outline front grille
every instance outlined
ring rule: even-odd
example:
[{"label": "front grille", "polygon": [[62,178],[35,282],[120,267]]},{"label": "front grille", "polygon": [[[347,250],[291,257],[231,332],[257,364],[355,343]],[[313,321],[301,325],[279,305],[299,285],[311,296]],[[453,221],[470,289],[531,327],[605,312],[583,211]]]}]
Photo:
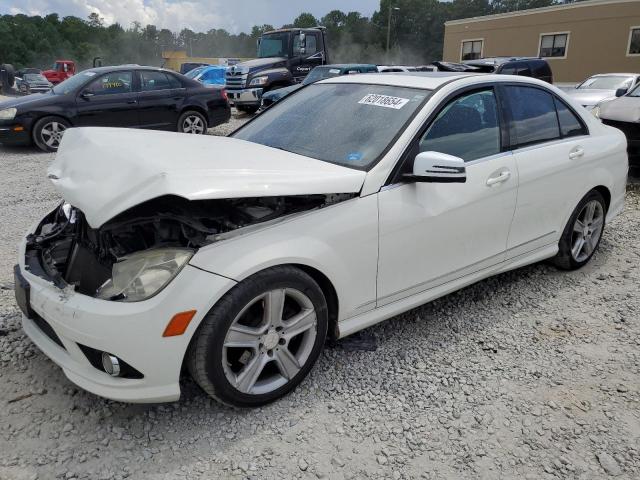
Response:
[{"label": "front grille", "polygon": [[64,345],[61,340],[48,322],[41,317],[37,313],[33,312],[31,319],[42,332],[54,342],[62,348],[66,350]]},{"label": "front grille", "polygon": [[226,86],[227,90],[236,90],[245,88],[246,84],[247,76],[249,75],[236,72],[228,71],[226,74]]}]

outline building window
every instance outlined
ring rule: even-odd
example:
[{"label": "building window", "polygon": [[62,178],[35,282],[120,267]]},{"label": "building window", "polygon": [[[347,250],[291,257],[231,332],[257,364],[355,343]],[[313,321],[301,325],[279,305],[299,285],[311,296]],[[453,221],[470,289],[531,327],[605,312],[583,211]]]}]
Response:
[{"label": "building window", "polygon": [[472,40],[466,40],[462,41],[461,52],[461,60],[473,60],[478,59],[482,57],[483,43],[483,39],[476,39]]},{"label": "building window", "polygon": [[640,55],[640,26],[635,27],[631,27],[629,38],[629,42],[627,51],[627,55]]},{"label": "building window", "polygon": [[545,58],[566,58],[566,52],[568,43],[569,33],[567,32],[561,32],[563,33],[543,34],[540,37],[540,43],[539,56]]}]

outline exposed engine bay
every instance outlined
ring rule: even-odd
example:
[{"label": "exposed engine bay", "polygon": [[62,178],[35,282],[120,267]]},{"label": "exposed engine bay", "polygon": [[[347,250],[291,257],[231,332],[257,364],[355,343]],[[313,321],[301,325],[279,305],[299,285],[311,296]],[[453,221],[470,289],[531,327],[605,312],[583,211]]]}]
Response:
[{"label": "exposed engine bay", "polygon": [[206,245],[226,239],[267,223],[279,221],[288,216],[337,203],[352,198],[357,194],[320,194],[316,195],[283,196],[190,201],[176,196],[164,196],[143,203],[123,212],[96,229],[90,227],[80,210],[64,203],[44,218],[34,233],[27,236],[26,267],[34,274],[54,282],[60,288],[72,287],[79,293],[94,296],[100,287],[110,280],[113,266],[127,256],[140,251],[169,247],[196,250]]}]

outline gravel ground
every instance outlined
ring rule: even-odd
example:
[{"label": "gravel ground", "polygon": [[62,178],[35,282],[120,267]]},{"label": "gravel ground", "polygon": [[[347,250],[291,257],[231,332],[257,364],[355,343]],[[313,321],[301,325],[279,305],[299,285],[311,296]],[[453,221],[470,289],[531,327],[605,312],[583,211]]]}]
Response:
[{"label": "gravel ground", "polygon": [[[23,335],[11,288],[17,243],[26,228],[60,200],[43,174],[53,156],[30,149],[0,148],[0,314],[0,479],[81,479],[312,478],[541,479],[557,478],[600,479],[610,476],[640,478],[640,299],[637,288],[640,281],[640,184],[629,184],[626,211],[607,227],[600,249],[588,266],[577,272],[565,273],[543,263],[491,278],[365,331],[376,340],[377,351],[358,350],[347,340],[328,346],[310,376],[293,394],[270,406],[248,411],[231,410],[207,398],[189,378],[183,379],[183,397],[178,403],[159,405],[130,405],[104,400],[78,389]],[[234,126],[226,126],[212,133],[226,133]],[[231,123],[240,124],[244,118],[236,115]]]}]

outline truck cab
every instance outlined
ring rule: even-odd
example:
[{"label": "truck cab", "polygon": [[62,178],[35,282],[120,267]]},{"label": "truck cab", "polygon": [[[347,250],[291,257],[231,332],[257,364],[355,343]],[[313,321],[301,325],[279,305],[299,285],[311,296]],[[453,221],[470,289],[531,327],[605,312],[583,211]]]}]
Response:
[{"label": "truck cab", "polygon": [[226,75],[226,86],[230,102],[239,110],[251,113],[257,111],[260,106],[262,93],[267,91],[300,83],[314,67],[328,63],[328,58],[326,44],[325,29],[320,27],[313,28],[293,28],[276,30],[263,33],[258,41],[257,58],[236,64],[228,69]]},{"label": "truck cab", "polygon": [[63,81],[72,76],[76,73],[76,69],[75,62],[68,60],[57,60],[53,65],[52,69],[45,70],[42,74],[48,81],[55,85]]}]

